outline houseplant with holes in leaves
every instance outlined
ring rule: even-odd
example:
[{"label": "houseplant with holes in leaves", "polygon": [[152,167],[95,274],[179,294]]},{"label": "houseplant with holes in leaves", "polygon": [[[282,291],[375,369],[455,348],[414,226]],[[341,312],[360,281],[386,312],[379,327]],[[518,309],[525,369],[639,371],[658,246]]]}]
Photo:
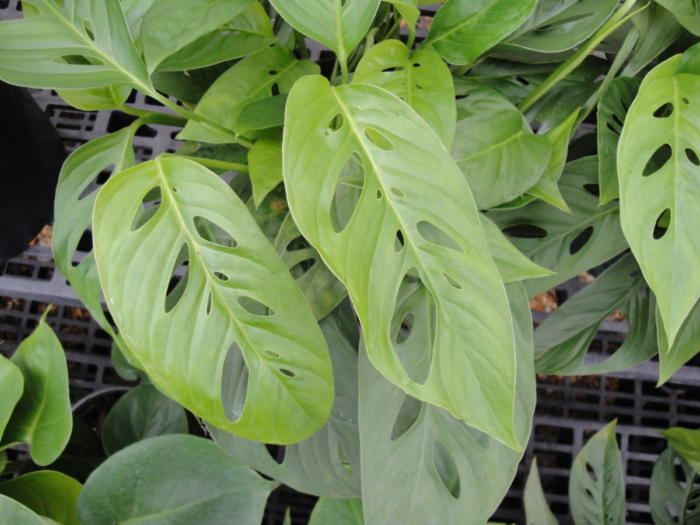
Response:
[{"label": "houseplant with holes in leaves", "polygon": [[[535,401],[535,374],[595,374],[628,368],[658,355],[661,384],[700,349],[700,286],[697,201],[700,197],[698,111],[700,16],[689,0],[447,0],[426,24],[415,0],[189,0],[27,0],[23,19],[0,22],[0,79],[21,86],[56,89],[67,102],[83,110],[116,109],[136,118],[130,125],[79,147],[64,163],[56,195],[53,247],[56,263],[86,307],[115,341],[115,359],[148,388],[125,413],[155,404],[172,415],[186,409],[203,424],[211,440],[178,435],[140,441],[108,458],[90,477],[76,504],[83,523],[109,523],[170,515],[184,523],[227,523],[235,510],[237,523],[259,523],[268,491],[278,482],[320,497],[338,514],[371,524],[485,523],[507,491],[529,436]],[[589,269],[597,278],[533,330],[528,300]],[[181,150],[137,164],[131,142],[139,126],[180,125]],[[620,311],[630,325],[626,342],[610,357],[587,354],[601,320]],[[163,104],[163,112],[138,110],[125,102],[135,89]],[[193,491],[186,501],[227,486],[208,506],[178,506],[185,483]],[[74,266],[78,240],[91,229],[95,249]],[[181,416],[156,433],[184,433]],[[118,491],[136,475],[142,494]],[[283,446],[284,459],[272,458],[264,444]],[[88,191],[104,172],[112,174],[99,191]],[[26,512],[5,498],[3,512]],[[155,433],[136,431],[127,442]]]}]

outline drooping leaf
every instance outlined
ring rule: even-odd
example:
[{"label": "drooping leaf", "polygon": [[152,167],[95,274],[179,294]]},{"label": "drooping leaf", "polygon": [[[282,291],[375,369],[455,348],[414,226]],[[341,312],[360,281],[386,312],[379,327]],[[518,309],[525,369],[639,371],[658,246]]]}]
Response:
[{"label": "drooping leaf", "polygon": [[529,295],[534,296],[580,273],[605,262],[626,249],[627,245],[619,224],[619,208],[616,202],[600,207],[596,193],[598,164],[596,157],[586,157],[568,163],[560,180],[560,189],[571,210],[570,215],[543,202],[534,202],[517,209],[492,212],[488,214],[510,238],[514,245],[533,261],[558,273],[552,276],[530,280],[526,283]]},{"label": "drooping leaf", "polygon": [[612,421],[598,432],[585,444],[576,457],[572,466],[569,481],[569,504],[575,523],[589,523],[617,525],[625,525],[625,489],[621,458],[616,439],[616,421]]},{"label": "drooping leaf", "polygon": [[404,99],[416,112],[428,122],[442,140],[446,147],[451,147],[454,138],[456,117],[455,94],[450,71],[437,53],[432,48],[421,48],[412,53],[403,43],[397,40],[387,40],[372,47],[367,51],[358,65],[353,77],[353,82],[376,85],[388,90]]},{"label": "drooping leaf", "polygon": [[426,43],[432,45],[444,59],[454,64],[470,64],[514,31],[529,17],[536,4],[536,0],[448,0],[438,11],[432,23]]},{"label": "drooping leaf", "polygon": [[[125,341],[154,384],[167,395],[213,425],[246,438],[275,443],[290,443],[306,438],[326,423],[333,396],[331,365],[322,335],[302,294],[285,267],[240,200],[221,179],[195,162],[175,157],[164,157],[133,167],[110,179],[97,196],[93,221],[95,254],[105,299]],[[172,274],[187,260],[187,273],[170,293],[168,285]],[[134,218],[141,217],[142,202],[162,201],[143,221],[133,224]],[[228,241],[212,242],[207,235],[218,232]]]},{"label": "drooping leaf", "polygon": [[24,379],[24,391],[15,408],[2,436],[0,447],[4,448],[21,443],[28,444],[31,457],[36,464],[43,466],[50,464],[58,457],[65,447],[70,437],[72,426],[72,419],[68,385],[68,374],[65,356],[60,342],[52,330],[42,318],[33,333],[22,342],[11,359],[13,364],[21,371]]},{"label": "drooping leaf", "polygon": [[2,437],[7,424],[17,403],[22,395],[24,384],[24,379],[22,373],[14,363],[5,357],[0,355],[0,397],[3,401],[0,413],[0,437]]},{"label": "drooping leaf", "polygon": [[[651,514],[656,525],[691,525],[696,522],[700,516],[700,509],[698,505],[700,497],[700,480],[697,473],[669,446],[657,459],[653,469],[650,484],[649,503]],[[679,475],[677,463],[681,466],[682,475]]]},{"label": "drooping leaf", "polygon": [[471,89],[462,87],[463,98],[458,101],[458,120],[452,154],[470,186],[479,209],[487,209],[509,201],[524,193],[536,183],[548,166],[552,149],[548,139],[533,133],[523,115],[506,99],[487,88],[474,84]]},{"label": "drooping leaf", "polygon": [[[317,73],[319,69],[317,65],[307,60],[297,60],[288,48],[278,46],[259,52],[236,63],[216,80],[200,100],[195,110],[196,114],[203,116],[227,129],[237,132],[242,132],[238,125],[239,116],[245,107],[252,103],[274,95],[275,89],[278,93],[287,93],[297,79],[305,75]],[[230,137],[199,122],[189,121],[178,137],[179,139],[194,140],[213,143],[230,142]]]},{"label": "drooping leaf", "polygon": [[677,454],[678,454],[693,468],[697,474],[700,474],[700,430],[694,430],[678,427],[674,427],[661,432],[668,440],[669,444]]},{"label": "drooping leaf", "polygon": [[[521,445],[514,433],[515,352],[512,321],[502,280],[490,255],[470,190],[454,162],[430,127],[403,100],[373,85],[346,85],[333,89],[322,76],[309,76],[298,81],[290,93],[287,108],[283,146],[284,179],[291,211],[297,226],[348,290],[363,328],[370,360],[384,376],[413,396],[446,408],[466,422],[519,449]],[[397,293],[404,279],[423,281],[437,305],[436,336],[434,344],[424,349],[433,363],[428,377],[416,382],[401,364],[390,333]],[[334,215],[336,189],[347,165],[363,187],[357,206],[340,216]]]},{"label": "drooping leaf", "polygon": [[[0,494],[9,497],[27,507],[40,516],[48,518],[63,525],[82,525],[77,515],[77,502],[82,486],[78,481],[59,472],[48,470],[40,470],[0,483]],[[7,521],[8,525],[12,523],[23,524],[26,522],[14,521],[16,522]]]},{"label": "drooping leaf", "polygon": [[237,460],[264,474],[301,492],[329,498],[351,498],[360,496],[360,456],[357,420],[357,353],[343,334],[335,313],[323,320],[321,326],[331,351],[336,387],[336,396],[332,412],[327,425],[311,437],[301,443],[284,447],[275,459],[264,445],[243,439],[213,428],[211,432],[213,438],[226,452]]},{"label": "drooping leaf", "polygon": [[282,136],[281,131],[273,130],[261,136],[254,144],[248,153],[248,168],[253,191],[253,199],[256,206],[260,205],[269,192],[282,182],[282,159],[281,146]]},{"label": "drooping leaf", "polygon": [[650,287],[656,295],[657,303],[669,345],[673,344],[684,321],[700,297],[700,274],[693,269],[700,254],[700,241],[694,232],[700,225],[696,198],[700,193],[700,122],[698,110],[693,102],[700,87],[700,76],[683,70],[677,72],[682,56],[676,56],[655,67],[642,81],[639,92],[626,117],[618,148],[617,162],[620,187],[620,219],[623,231]]},{"label": "drooping leaf", "polygon": [[47,525],[47,522],[25,506],[11,498],[0,494],[0,522],[7,523],[27,525]]},{"label": "drooping leaf", "polygon": [[692,33],[697,36],[700,35],[700,11],[697,4],[694,0],[657,0],[655,1],[673,14],[683,27]]},{"label": "drooping leaf", "polygon": [[90,475],[78,502],[78,513],[83,522],[93,525],[111,525],[115,523],[196,523],[200,525],[219,525],[223,523],[234,523],[238,525],[260,525],[265,503],[275,483],[264,480],[253,471],[237,462],[223,452],[211,441],[193,436],[179,435],[168,435],[150,438],[127,447],[109,458]]},{"label": "drooping leaf", "polygon": [[105,418],[101,428],[101,440],[106,453],[110,455],[136,442],[149,437],[166,434],[185,434],[188,430],[187,415],[181,406],[164,396],[151,385],[142,384],[127,393],[117,401]]},{"label": "drooping leaf", "polygon": [[[360,429],[362,453],[362,486],[365,523],[400,523],[404,525],[423,525],[427,523],[485,523],[503,498],[511,483],[522,455],[458,420],[444,410],[428,403],[420,403],[386,380],[372,367],[365,353],[360,352]],[[416,282],[404,284],[399,294],[399,312],[414,314],[406,324],[399,317],[392,327],[392,333],[401,339],[399,351],[407,370],[415,374],[425,374],[430,364],[425,351],[432,341],[432,305],[425,286]],[[519,439],[526,439],[529,434],[535,399],[534,372],[532,358],[532,324],[524,288],[520,283],[508,287],[511,306],[515,317],[518,367],[517,389],[516,430]]]},{"label": "drooping leaf", "polygon": [[316,40],[334,51],[341,62],[345,62],[352,51],[368,31],[380,4],[380,0],[354,0],[350,2],[343,2],[339,0],[299,0],[292,2],[285,0],[271,0],[271,4],[275,9],[294,29]]},{"label": "drooping leaf", "polygon": [[166,58],[203,36],[224,25],[242,13],[253,0],[189,0],[185,3],[178,0],[154,0],[143,17],[140,29],[140,41],[143,48],[144,56],[149,72],[153,72]]},{"label": "drooping leaf", "polygon": [[[0,33],[0,78],[13,84],[39,88],[82,89],[97,88],[105,86],[128,85],[144,91],[150,91],[150,81],[145,67],[133,43],[118,0],[74,0],[68,3],[55,0],[29,0],[25,3],[39,12],[27,18],[3,21]],[[67,56],[79,58],[70,63],[62,59]]]},{"label": "drooping leaf", "polygon": [[657,339],[659,351],[659,378],[658,385],[665,383],[682,366],[696,355],[700,350],[700,300],[693,308],[681,327],[675,342],[670,347],[668,342],[663,323],[658,315],[656,317],[656,323]]},{"label": "drooping leaf", "polygon": [[558,522],[552,513],[548,505],[542,488],[538,470],[536,458],[533,458],[525,485],[524,494],[523,498],[527,525],[557,525]]},{"label": "drooping leaf", "polygon": [[344,500],[325,498],[321,498],[315,505],[310,517],[309,525],[364,525],[362,506],[362,501],[360,498],[356,499],[342,499]]}]

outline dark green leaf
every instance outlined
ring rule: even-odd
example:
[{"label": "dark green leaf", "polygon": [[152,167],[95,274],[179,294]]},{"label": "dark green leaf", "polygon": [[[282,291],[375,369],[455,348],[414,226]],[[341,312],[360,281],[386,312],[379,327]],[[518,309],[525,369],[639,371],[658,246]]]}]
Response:
[{"label": "dark green leaf", "polygon": [[[700,517],[700,510],[698,506],[700,494],[700,480],[697,473],[669,446],[658,458],[654,466],[651,478],[650,487],[649,504],[654,523],[658,525],[695,525]],[[677,465],[679,465],[682,474],[681,476]]]},{"label": "dark green leaf", "polygon": [[[74,479],[59,472],[48,470],[41,470],[26,474],[14,479],[0,483],[0,494],[11,498],[43,517],[49,518],[62,525],[81,525],[77,511],[77,500],[83,486]],[[8,522],[3,522],[9,524],[25,525],[23,521]]]}]

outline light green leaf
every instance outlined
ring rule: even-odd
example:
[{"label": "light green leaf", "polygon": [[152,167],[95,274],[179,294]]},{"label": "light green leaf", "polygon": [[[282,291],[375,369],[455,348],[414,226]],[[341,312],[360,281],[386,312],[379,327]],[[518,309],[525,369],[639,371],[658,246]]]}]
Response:
[{"label": "light green leaf", "polygon": [[678,427],[659,432],[668,439],[669,444],[677,454],[678,454],[694,469],[697,474],[700,474],[700,430],[694,430]]},{"label": "light green leaf", "polygon": [[380,0],[354,0],[350,2],[344,2],[340,0],[297,0],[293,2],[286,0],[271,0],[271,4],[275,9],[294,29],[316,40],[334,51],[337,55],[340,62],[345,63],[349,55],[368,31],[380,4]]},{"label": "light green leaf", "polygon": [[274,130],[262,135],[254,144],[248,153],[248,164],[249,174],[253,190],[253,199],[256,206],[259,206],[265,198],[276,186],[282,182],[282,153],[281,147],[282,135],[280,130]]},{"label": "light green leaf", "polygon": [[[311,75],[296,82],[287,104],[283,149],[284,179],[291,211],[297,226],[348,290],[361,323],[371,361],[384,376],[416,398],[442,406],[475,427],[518,449],[523,445],[514,434],[515,351],[512,321],[502,280],[489,252],[476,207],[466,182],[436,134],[404,101],[382,89],[366,85],[345,85],[332,89],[325,78]],[[395,298],[403,279],[423,281],[437,304],[436,336],[434,344],[425,348],[433,364],[427,377],[416,380],[402,366],[389,330],[395,315]],[[345,170],[345,175],[359,176],[359,184],[364,186],[356,208],[337,218],[333,214],[336,188]]]},{"label": "light green leaf", "polygon": [[21,343],[11,360],[21,372],[24,378],[24,391],[12,414],[2,437],[1,449],[19,443],[28,443],[32,460],[38,465],[45,466],[56,460],[65,447],[70,437],[72,426],[72,418],[69,395],[66,359],[60,342],[43,317],[34,332]]},{"label": "light green leaf", "polygon": [[362,506],[362,499],[345,499],[341,500],[326,498],[321,498],[315,505],[310,517],[309,525],[364,525]]},{"label": "light green leaf", "polygon": [[132,89],[130,86],[109,86],[105,87],[82,90],[58,90],[58,93],[67,103],[76,108],[85,111],[89,111],[105,109],[112,109],[118,107],[126,101]]},{"label": "light green leaf", "polygon": [[526,525],[557,525],[557,521],[555,517],[552,513],[548,505],[541,485],[536,458],[533,458],[525,485],[524,494],[523,498],[526,516]]},{"label": "light green leaf", "polygon": [[700,35],[700,11],[697,4],[694,0],[654,0],[659,4],[671,12],[681,24],[686,29],[697,36]]},{"label": "light green leaf", "polygon": [[620,75],[632,77],[636,75],[662,52],[684,35],[684,30],[671,13],[653,1],[644,9],[631,19],[639,35],[632,55]]},{"label": "light green leaf", "polygon": [[[418,402],[382,377],[370,364],[365,353],[360,352],[360,425],[362,456],[362,487],[365,522],[369,524],[399,523],[409,525],[466,523],[473,524],[485,523],[502,500],[511,483],[522,455],[458,420],[445,411],[431,404]],[[430,364],[425,351],[432,341],[432,305],[426,289],[421,283],[406,283],[399,292],[399,312],[413,314],[407,328],[403,328],[399,317],[392,328],[392,334],[400,334],[402,341],[398,347],[405,366],[414,373],[425,373]],[[535,399],[534,372],[532,358],[532,323],[524,287],[518,283],[508,288],[516,325],[518,369],[516,431],[519,439],[526,439],[529,434]]]},{"label": "light green leaf", "polygon": [[226,452],[237,460],[264,474],[301,492],[329,498],[351,498],[360,496],[360,464],[359,435],[357,425],[357,352],[341,331],[340,323],[335,313],[323,320],[321,326],[331,351],[336,387],[336,396],[332,412],[327,425],[311,437],[301,443],[285,446],[277,460],[267,451],[265,445],[242,439],[211,427],[212,437]]},{"label": "light green leaf", "polygon": [[585,157],[566,164],[560,183],[562,194],[572,213],[568,214],[543,202],[534,202],[518,209],[497,211],[487,214],[510,238],[514,245],[533,261],[555,271],[556,275],[531,280],[526,283],[529,295],[534,296],[555,286],[580,273],[605,262],[626,249],[627,245],[619,224],[619,209],[616,202],[599,207],[597,192],[597,157]]},{"label": "light green leaf", "polygon": [[155,0],[142,18],[140,32],[140,39],[149,73],[153,72],[166,58],[203,36],[224,25],[242,13],[252,0],[189,0],[185,2],[178,0]]},{"label": "light green leaf", "polygon": [[621,458],[616,439],[616,421],[612,421],[593,436],[584,446],[576,457],[572,466],[569,481],[569,502],[572,516],[577,524],[590,523],[616,525],[625,525],[625,489]]},{"label": "light green leaf", "polygon": [[[700,481],[697,474],[670,446],[657,459],[653,469],[650,485],[649,505],[655,525],[691,525],[696,522],[700,516],[700,510],[698,506],[700,494]],[[677,472],[677,461],[683,471],[680,477]]]},{"label": "light green leaf", "polygon": [[388,3],[392,5],[403,19],[405,20],[409,35],[407,43],[408,47],[411,48],[415,40],[416,30],[416,26],[421,14],[420,10],[417,8],[418,2],[417,0],[384,0]]},{"label": "light green leaf", "polygon": [[[0,483],[0,494],[9,497],[30,509],[40,516],[48,518],[63,525],[81,525],[77,512],[77,502],[82,486],[78,481],[59,472],[48,470],[40,470]],[[24,524],[26,522],[7,522],[8,523]]]},{"label": "light green leaf", "polygon": [[597,119],[597,138],[599,165],[600,204],[605,204],[619,197],[619,191],[617,161],[617,152],[620,135],[628,109],[636,95],[641,81],[637,78],[621,77],[612,81],[608,88],[603,93],[598,104]]},{"label": "light green leaf", "polygon": [[140,49],[140,40],[141,26],[144,16],[156,0],[120,0],[121,6],[128,26],[132,36]]},{"label": "light green leaf", "polygon": [[286,104],[287,94],[275,95],[252,102],[243,108],[240,113],[237,122],[237,126],[241,134],[254,135],[256,131],[265,130],[272,128],[281,128],[284,121],[284,109]]},{"label": "light green leaf", "polygon": [[433,46],[443,58],[454,64],[469,64],[501,41],[519,27],[529,16],[536,4],[536,0],[449,0],[437,11],[425,43]]},{"label": "light green leaf", "polygon": [[[681,62],[681,56],[674,56],[656,67],[642,81],[638,94],[627,115],[619,143],[617,160],[620,189],[620,219],[623,231],[651,289],[655,294],[669,345],[673,345],[684,321],[700,297],[700,273],[695,271],[695,264],[700,256],[700,240],[695,232],[700,226],[697,203],[700,192],[700,159],[700,114],[694,102],[700,89],[700,75],[676,71]],[[665,220],[671,221],[665,229],[660,222]]]},{"label": "light green leaf", "polygon": [[658,339],[659,359],[659,376],[658,387],[664,383],[682,366],[696,355],[700,350],[700,300],[693,308],[681,327],[675,342],[670,347],[668,342],[663,323],[659,315],[656,316],[656,327]]},{"label": "light green leaf", "polygon": [[47,525],[47,522],[33,512],[25,506],[18,502],[6,496],[0,494],[0,522],[10,524],[33,525]]},{"label": "light green leaf", "polygon": [[3,401],[2,406],[2,410],[0,413],[0,437],[2,437],[8,422],[16,405],[22,395],[24,383],[24,379],[22,373],[14,363],[5,357],[0,355],[0,397]]},{"label": "light green leaf", "polygon": [[83,522],[92,525],[112,525],[116,523],[160,523],[210,525],[229,523],[240,525],[259,525],[262,520],[265,503],[275,484],[264,480],[253,471],[237,462],[220,450],[217,445],[209,440],[187,435],[168,435],[150,438],[132,445],[109,458],[89,476],[78,502],[79,515]]},{"label": "light green leaf", "polygon": [[166,434],[187,433],[188,425],[186,413],[182,407],[161,394],[152,385],[143,384],[136,387],[121,397],[108,413],[102,425],[100,437],[106,453],[110,455],[136,442],[149,437]]},{"label": "light green leaf", "polygon": [[[71,89],[82,89],[116,85],[129,85],[148,92],[150,83],[146,70],[132,41],[118,0],[75,0],[63,3],[56,0],[28,0],[27,4],[36,8],[39,12],[27,18],[0,22],[0,78],[12,84],[38,88]],[[73,57],[72,64],[61,59],[67,56]]]},{"label": "light green leaf", "polygon": [[464,97],[458,101],[458,120],[452,154],[470,186],[479,209],[487,209],[512,200],[531,188],[547,169],[552,150],[549,139],[533,133],[523,115],[508,101],[488,88],[474,84],[471,89],[463,88]]},{"label": "light green leaf", "polygon": [[[235,132],[241,132],[238,123],[239,115],[246,106],[252,103],[272,96],[276,85],[277,93],[287,93],[297,79],[305,75],[317,73],[320,69],[317,65],[307,60],[296,60],[290,49],[283,47],[273,47],[246,58],[235,64],[215,81],[198,103],[195,113]],[[215,143],[230,142],[230,137],[199,122],[189,121],[177,138]]]},{"label": "light green leaf", "polygon": [[367,51],[358,65],[353,77],[353,82],[376,85],[388,90],[402,98],[422,117],[426,120],[440,137],[447,148],[451,147],[454,138],[456,117],[455,94],[450,71],[437,53],[430,48],[418,49],[411,54],[407,46],[397,40],[387,40],[372,47]]},{"label": "light green leaf", "polygon": [[[306,438],[325,424],[333,398],[331,365],[325,343],[299,288],[238,197],[220,178],[195,162],[175,157],[163,157],[131,168],[110,179],[97,196],[93,220],[95,254],[105,298],[123,338],[156,387],[183,406],[215,426],[246,438],[274,443],[290,443]],[[170,276],[187,259],[187,276],[168,294]],[[142,203],[157,200],[162,203],[145,217],[145,224],[131,222],[141,216]],[[207,240],[217,231],[229,242]]]}]

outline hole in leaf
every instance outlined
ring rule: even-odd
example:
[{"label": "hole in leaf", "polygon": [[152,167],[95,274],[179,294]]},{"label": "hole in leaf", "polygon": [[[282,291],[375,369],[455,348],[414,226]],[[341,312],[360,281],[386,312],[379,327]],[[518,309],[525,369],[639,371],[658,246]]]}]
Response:
[{"label": "hole in leaf", "polygon": [[583,230],[574,238],[570,244],[569,249],[569,254],[573,255],[579,252],[586,244],[590,239],[593,234],[594,230],[593,226],[588,226]]},{"label": "hole in leaf", "polygon": [[268,73],[271,76],[277,75],[279,73],[275,70],[269,70]]},{"label": "hole in leaf", "polygon": [[398,188],[394,187],[391,187],[391,192],[398,197],[404,197],[405,195],[403,191]]},{"label": "hole in leaf", "polygon": [[140,206],[132,219],[131,230],[132,232],[137,230],[144,226],[156,213],[161,201],[161,191],[160,186],[156,186],[147,192],[147,193],[143,198]]},{"label": "hole in leaf", "polygon": [[452,237],[439,228],[427,221],[421,221],[417,223],[417,228],[422,237],[427,241],[440,246],[460,252],[462,252],[462,249]]},{"label": "hole in leaf", "polygon": [[615,123],[617,124],[618,128],[618,129],[622,129],[623,125],[624,127],[624,123],[623,118],[620,118],[617,114],[612,114],[612,118]]},{"label": "hole in leaf", "polygon": [[668,207],[659,215],[655,223],[653,233],[653,239],[660,239],[665,236],[670,226],[671,216],[671,211]]},{"label": "hole in leaf", "polygon": [[423,86],[419,84],[415,84],[415,88],[418,90],[423,90],[424,88]]},{"label": "hole in leaf", "polygon": [[395,66],[393,67],[388,67],[381,70],[383,72],[392,72],[405,70],[403,66]]},{"label": "hole in leaf", "polygon": [[673,112],[674,108],[673,104],[671,102],[667,102],[658,108],[654,111],[653,116],[657,118],[667,118],[671,116]]},{"label": "hole in leaf", "polygon": [[649,176],[658,171],[668,162],[672,154],[672,149],[669,144],[665,144],[658,148],[652,155],[646,165],[642,173],[643,176]]},{"label": "hole in leaf", "polygon": [[340,233],[346,228],[356,210],[365,181],[364,165],[359,154],[355,153],[348,158],[348,159],[341,172],[334,194],[331,204],[331,220],[335,232]]},{"label": "hole in leaf", "polygon": [[88,196],[92,194],[102,185],[108,180],[114,168],[114,165],[111,165],[96,175],[95,178],[86,185],[80,195],[79,194],[78,200],[81,200]]},{"label": "hole in leaf", "polygon": [[586,467],[586,471],[590,478],[595,482],[597,482],[597,476],[594,469],[593,468],[588,462],[586,462],[585,467]]},{"label": "hole in leaf", "polygon": [[296,377],[296,374],[292,371],[288,369],[280,368],[279,371],[284,375],[291,378]]},{"label": "hole in leaf", "polygon": [[592,492],[591,493],[590,489],[586,488],[585,490],[585,494],[591,499],[595,499]]},{"label": "hole in leaf", "polygon": [[379,132],[371,128],[367,128],[363,131],[365,135],[373,145],[384,151],[391,151],[394,147],[393,143],[382,134]]},{"label": "hole in leaf", "polygon": [[240,348],[234,342],[229,349],[225,359],[223,368],[221,394],[223,408],[226,416],[230,420],[234,422],[239,418],[243,410],[246,398],[248,378],[248,370],[245,364]]},{"label": "hole in leaf", "polygon": [[525,78],[520,76],[516,76],[515,79],[517,82],[524,86],[526,86],[530,85],[530,82],[526,79]]},{"label": "hole in leaf", "polygon": [[234,248],[238,246],[238,244],[228,232],[207,218],[202,216],[195,216],[193,220],[194,226],[198,234],[203,240],[228,248]]},{"label": "hole in leaf", "polygon": [[173,263],[170,273],[170,278],[164,301],[164,305],[165,313],[170,313],[176,306],[182,297],[187,286],[188,276],[189,249],[187,244],[183,243]]},{"label": "hole in leaf", "polygon": [[683,96],[682,101],[683,103],[687,105],[688,105],[690,101],[689,100],[688,98],[684,97]]},{"label": "hole in leaf", "polygon": [[284,460],[286,452],[286,446],[266,444],[265,447],[268,453],[278,464],[282,464]]},{"label": "hole in leaf", "polygon": [[264,350],[264,352],[267,357],[275,359],[280,357],[281,356],[277,353],[273,351],[269,350]]},{"label": "hole in leaf", "polygon": [[607,123],[607,128],[614,133],[618,135],[621,133],[619,128],[615,126],[610,122]]},{"label": "hole in leaf", "polygon": [[395,340],[398,345],[404,342],[409,339],[413,325],[415,321],[415,317],[412,312],[408,312],[403,319],[399,325],[396,335]]},{"label": "hole in leaf", "polygon": [[207,294],[207,300],[206,313],[208,316],[211,312],[212,308],[212,299],[213,301],[212,294],[210,293]]},{"label": "hole in leaf", "polygon": [[383,198],[382,197],[382,192],[379,190],[377,190],[376,194],[376,198],[379,199]]},{"label": "hole in leaf", "polygon": [[405,243],[403,234],[401,230],[397,230],[396,235],[394,247],[396,252],[399,252],[404,247]]},{"label": "hole in leaf", "polygon": [[446,273],[443,272],[443,275],[449,284],[456,289],[461,290],[462,288],[461,284],[459,283],[451,277]]},{"label": "hole in leaf", "polygon": [[290,273],[297,279],[310,270],[316,263],[317,260],[314,256],[299,262],[290,268]]},{"label": "hole in leaf", "polygon": [[447,448],[441,441],[437,440],[434,442],[433,455],[433,459],[434,465],[443,484],[452,497],[456,499],[460,496],[460,477],[456,462]]},{"label": "hole in leaf", "polygon": [[503,233],[509,237],[520,238],[543,238],[547,236],[547,231],[540,227],[530,224],[519,224],[517,225],[509,226],[503,229]]},{"label": "hole in leaf", "polygon": [[330,120],[326,128],[325,134],[330,135],[338,131],[342,127],[344,123],[344,119],[343,115],[339,113],[332,118]]},{"label": "hole in leaf", "polygon": [[413,63],[412,65],[414,68],[418,68],[421,67],[421,64],[416,62],[417,63]]},{"label": "hole in leaf", "polygon": [[274,96],[279,96],[280,94],[280,88],[278,83],[274,83],[271,87],[271,95]]},{"label": "hole in leaf", "polygon": [[221,272],[214,272],[214,276],[220,280],[225,282],[229,280],[229,276]]},{"label": "hole in leaf", "polygon": [[263,303],[249,296],[242,295],[237,298],[237,302],[248,312],[254,315],[265,316],[272,316],[277,314],[269,308]]},{"label": "hole in leaf", "polygon": [[390,439],[393,441],[401,437],[413,427],[417,420],[420,413],[422,404],[417,400],[410,396],[406,395],[403,400],[397,415],[391,433]]},{"label": "hole in leaf", "polygon": [[584,190],[588,192],[590,194],[596,197],[599,197],[600,193],[600,188],[598,184],[588,183],[590,184],[584,184],[583,186]]},{"label": "hole in leaf", "polygon": [[685,152],[686,156],[690,162],[696,166],[700,166],[700,160],[694,150],[693,150],[689,148],[685,148],[684,152]]}]

